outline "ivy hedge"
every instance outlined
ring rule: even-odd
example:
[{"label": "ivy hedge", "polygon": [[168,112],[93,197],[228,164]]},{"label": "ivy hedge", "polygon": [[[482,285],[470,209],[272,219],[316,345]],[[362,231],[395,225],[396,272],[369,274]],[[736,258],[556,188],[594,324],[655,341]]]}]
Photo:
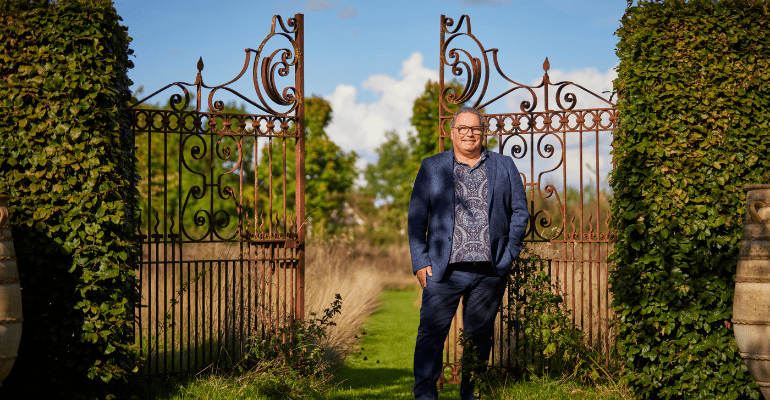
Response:
[{"label": "ivy hedge", "polygon": [[615,198],[611,208],[618,235],[612,260],[616,266],[611,275],[613,306],[618,315],[617,342],[619,353],[625,363],[627,381],[641,399],[684,398],[757,399],[761,396],[739,355],[730,325],[735,273],[744,212],[745,184],[770,182],[770,22],[767,1],[730,0],[642,1],[627,9],[618,32],[617,54],[620,59],[615,89],[620,95],[617,105],[620,119],[614,138],[614,159],[617,166],[611,178]]},{"label": "ivy hedge", "polygon": [[130,96],[127,69],[132,67],[127,31],[109,0],[61,0],[53,2],[37,0],[11,0],[0,3],[0,192],[10,194],[9,208],[22,287],[24,321],[22,340],[15,367],[0,391],[1,398],[37,398],[34,392],[55,390],[61,398],[102,396],[109,388],[103,384],[125,376],[137,366],[133,332],[133,303],[137,289],[130,261],[137,255],[131,241],[136,192],[133,171],[133,140],[126,103]]}]

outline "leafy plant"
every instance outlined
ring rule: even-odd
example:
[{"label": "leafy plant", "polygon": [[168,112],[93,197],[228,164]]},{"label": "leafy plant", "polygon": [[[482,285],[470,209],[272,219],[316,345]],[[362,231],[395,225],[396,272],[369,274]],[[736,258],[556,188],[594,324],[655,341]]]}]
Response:
[{"label": "leafy plant", "polygon": [[136,369],[136,347],[133,340],[133,307],[137,294],[131,261],[138,256],[132,242],[135,202],[133,137],[125,101],[129,98],[130,39],[110,0],[19,1],[0,2],[0,152],[0,192],[10,194],[9,208],[23,293],[24,332],[15,369],[0,397],[35,397],[35,391],[55,387],[61,397],[104,392],[103,383],[121,379]]},{"label": "leafy plant", "polygon": [[250,348],[242,363],[246,369],[258,368],[277,361],[302,375],[311,375],[322,374],[325,370],[324,357],[326,350],[323,346],[323,341],[327,336],[327,328],[337,324],[332,320],[335,314],[341,314],[342,300],[338,293],[330,307],[324,310],[322,317],[317,317],[316,313],[310,313],[310,318],[306,320],[293,320],[289,325],[278,327],[273,334],[266,338],[254,337],[250,339]]},{"label": "leafy plant", "polygon": [[571,311],[567,307],[559,287],[546,272],[545,261],[526,248],[515,262],[515,272],[509,276],[509,285],[520,288],[517,292],[509,291],[509,310],[504,320],[509,337],[513,335],[517,348],[522,350],[525,374],[561,376],[571,376],[583,382],[595,382],[612,377],[601,365],[604,355],[586,345],[585,335],[570,319]]},{"label": "leafy plant", "polygon": [[770,158],[764,156],[770,143],[770,46],[770,19],[766,0],[641,1],[627,9],[617,33],[618,77],[614,84],[618,94],[619,127],[614,133],[614,165],[611,180],[615,197],[611,206],[617,236],[610,279],[614,310],[618,316],[617,341],[619,355],[627,367],[626,380],[640,398],[658,399],[673,398],[759,398],[759,393],[740,358],[733,335],[726,323],[731,315],[737,255],[741,235],[745,184],[770,182]]},{"label": "leafy plant", "polygon": [[462,347],[463,351],[461,358],[462,368],[462,374],[467,375],[467,379],[474,385],[476,397],[488,396],[503,387],[508,372],[501,368],[490,367],[487,363],[479,360],[477,348],[473,343],[471,339],[465,335],[465,331],[461,328],[458,340],[458,344]]}]

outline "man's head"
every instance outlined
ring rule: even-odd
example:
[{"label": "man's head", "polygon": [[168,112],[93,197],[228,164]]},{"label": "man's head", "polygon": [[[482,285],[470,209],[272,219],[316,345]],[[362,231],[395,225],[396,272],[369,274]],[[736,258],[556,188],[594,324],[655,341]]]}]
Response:
[{"label": "man's head", "polygon": [[482,136],[485,130],[484,117],[480,112],[471,107],[461,107],[455,114],[450,124],[451,130],[451,137],[455,151],[466,157],[476,157],[480,151],[482,144]]}]

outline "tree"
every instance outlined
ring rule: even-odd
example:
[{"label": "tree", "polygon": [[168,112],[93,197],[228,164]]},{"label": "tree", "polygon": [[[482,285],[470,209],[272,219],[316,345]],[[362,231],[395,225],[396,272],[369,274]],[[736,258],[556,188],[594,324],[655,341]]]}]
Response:
[{"label": "tree", "polygon": [[[368,164],[364,173],[367,184],[363,191],[381,203],[379,209],[381,218],[376,227],[404,236],[405,232],[408,207],[415,176],[423,159],[439,152],[439,84],[429,80],[425,86],[425,91],[414,102],[413,115],[410,121],[417,133],[409,133],[405,142],[402,142],[395,132],[385,132],[386,141],[375,150],[378,156],[377,164]],[[451,140],[445,138],[445,149],[451,148]],[[449,105],[452,111],[458,110],[459,105]],[[454,82],[450,84],[460,89],[459,83]]]},{"label": "tree", "polygon": [[[425,86],[425,90],[422,95],[415,100],[413,108],[413,115],[410,121],[417,133],[409,136],[408,142],[411,149],[412,168],[414,173],[412,179],[416,173],[422,160],[425,158],[438,153],[439,149],[439,109],[440,105],[439,101],[440,97],[438,82],[428,81]],[[445,149],[451,148],[451,139],[445,137]],[[460,105],[455,105],[449,104],[449,108],[453,112],[460,108]],[[460,85],[455,82],[449,84],[456,87],[456,89],[461,89]]]},{"label": "tree", "polygon": [[[347,194],[351,191],[358,173],[355,166],[358,156],[354,151],[346,152],[330,139],[325,131],[332,117],[332,108],[328,101],[318,96],[314,95],[305,99],[305,187],[306,213],[315,228],[322,228],[329,232],[335,232],[339,227],[335,218],[335,212],[341,209],[346,199]],[[294,183],[295,151],[293,143],[280,141],[276,144],[272,143],[262,148],[258,174],[260,185],[268,186],[271,173],[274,182],[273,210],[282,210],[283,193],[286,192],[287,210],[294,210],[295,189]],[[283,151],[284,145],[286,152],[286,188],[283,187]],[[260,203],[264,205],[270,204],[267,192],[263,191],[265,197],[260,199]],[[280,162],[272,162],[272,168],[267,166],[271,158]],[[275,184],[280,178],[281,184]]]},{"label": "tree", "polygon": [[[368,210],[377,218],[373,218],[374,222],[369,228],[369,238],[380,237],[386,237],[394,232],[403,232],[406,226],[404,210],[408,208],[414,176],[409,176],[409,172],[412,168],[412,155],[408,144],[401,141],[395,131],[389,131],[385,133],[386,141],[375,150],[378,156],[377,164],[368,164],[365,169],[364,174],[367,184],[363,191],[369,198],[374,200],[378,203],[385,202],[378,209]],[[384,229],[383,236],[377,233]]]}]

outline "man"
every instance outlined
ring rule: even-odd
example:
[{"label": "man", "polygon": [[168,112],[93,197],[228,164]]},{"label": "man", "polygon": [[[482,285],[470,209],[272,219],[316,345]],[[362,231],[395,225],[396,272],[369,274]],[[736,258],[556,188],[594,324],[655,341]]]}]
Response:
[{"label": "man", "polygon": [[[416,177],[409,207],[408,232],[413,270],[423,290],[420,320],[414,355],[415,399],[438,399],[436,384],[442,370],[443,345],[459,302],[462,297],[464,309],[463,321],[466,335],[476,347],[480,360],[487,362],[491,348],[494,320],[502,299],[509,270],[521,250],[529,216],[521,178],[512,158],[488,151],[482,145],[482,136],[485,130],[483,115],[473,108],[464,107],[457,111],[451,122],[453,149],[424,159]],[[474,388],[464,376],[460,388],[461,399],[474,399]]]}]

